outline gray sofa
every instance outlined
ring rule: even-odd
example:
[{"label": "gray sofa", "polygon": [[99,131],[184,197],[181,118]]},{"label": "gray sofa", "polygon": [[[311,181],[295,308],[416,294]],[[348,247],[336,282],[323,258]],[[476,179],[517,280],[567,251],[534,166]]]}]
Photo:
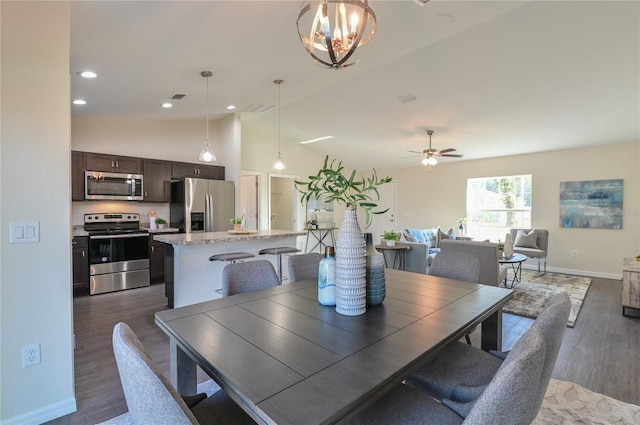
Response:
[{"label": "gray sofa", "polygon": [[472,238],[456,236],[452,228],[445,233],[439,227],[435,228],[413,229],[407,228],[403,229],[401,243],[409,246],[410,248],[405,254],[405,270],[425,274],[427,274],[433,259],[438,252],[440,252],[439,242],[443,240],[450,239],[470,240]]}]

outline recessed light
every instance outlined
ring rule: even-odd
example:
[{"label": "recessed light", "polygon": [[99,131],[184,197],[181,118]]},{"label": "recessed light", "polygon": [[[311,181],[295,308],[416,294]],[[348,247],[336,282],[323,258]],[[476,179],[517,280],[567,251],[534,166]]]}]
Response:
[{"label": "recessed light", "polygon": [[236,106],[234,105],[229,105],[225,108],[228,110],[232,110],[236,109]]},{"label": "recessed light", "polygon": [[164,108],[170,108],[174,105],[170,104],[172,103],[166,102],[161,105]]},{"label": "recessed light", "polygon": [[85,105],[87,102],[84,100],[80,99],[76,99],[75,101],[74,99],[72,103],[76,105]]},{"label": "recessed light", "polygon": [[76,74],[84,78],[89,78],[89,79],[98,77],[97,76],[97,74],[95,72],[91,71],[81,71]]},{"label": "recessed light", "polygon": [[299,144],[308,144],[318,142],[320,141],[334,138],[334,136],[325,136],[323,137],[317,138],[299,142]]}]

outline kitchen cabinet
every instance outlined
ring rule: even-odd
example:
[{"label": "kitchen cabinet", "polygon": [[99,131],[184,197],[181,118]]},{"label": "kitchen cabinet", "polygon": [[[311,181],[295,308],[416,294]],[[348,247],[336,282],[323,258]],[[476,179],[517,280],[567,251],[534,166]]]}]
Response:
[{"label": "kitchen cabinet", "polygon": [[85,153],[78,151],[71,151],[71,165],[72,173],[71,171],[72,183],[72,201],[84,201],[84,173],[86,168],[85,161]]},{"label": "kitchen cabinet", "polygon": [[165,279],[165,250],[166,244],[161,242],[155,241],[153,238],[154,234],[149,234],[149,257],[150,277],[151,283],[164,283]]},{"label": "kitchen cabinet", "polygon": [[88,294],[89,288],[89,255],[88,250],[89,244],[89,240],[88,236],[77,236],[72,238],[72,288],[75,295]]},{"label": "kitchen cabinet", "polygon": [[94,171],[113,172],[124,173],[141,174],[142,170],[142,160],[139,158],[106,154],[92,153],[87,152],[85,155],[86,161],[86,171]]},{"label": "kitchen cabinet", "polygon": [[223,180],[225,179],[225,169],[223,166],[205,165],[194,163],[173,162],[172,167],[172,177],[177,178],[181,178],[190,177]]},{"label": "kitchen cabinet", "polygon": [[143,159],[143,172],[144,202],[159,202],[166,203],[170,202],[170,184],[172,169],[172,163],[169,161],[150,159]]}]

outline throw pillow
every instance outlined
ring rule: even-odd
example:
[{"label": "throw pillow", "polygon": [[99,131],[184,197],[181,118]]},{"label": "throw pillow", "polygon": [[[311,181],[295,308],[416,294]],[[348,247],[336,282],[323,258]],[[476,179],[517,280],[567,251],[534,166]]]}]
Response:
[{"label": "throw pillow", "polygon": [[529,248],[538,249],[537,242],[537,234],[536,229],[532,229],[528,234],[522,229],[518,230],[514,244],[514,246],[524,248]]},{"label": "throw pillow", "polygon": [[438,238],[437,237],[438,242],[438,246],[439,246],[441,241],[443,240],[450,239],[455,240],[456,238],[453,228],[450,228],[445,234],[439,227],[438,230],[438,234],[437,232]]},{"label": "throw pillow", "polygon": [[[424,236],[423,236],[421,231],[417,229],[404,229],[403,233],[405,233],[405,239],[407,233],[413,238],[415,242],[422,243],[426,243]],[[409,241],[412,242],[414,241]]]}]

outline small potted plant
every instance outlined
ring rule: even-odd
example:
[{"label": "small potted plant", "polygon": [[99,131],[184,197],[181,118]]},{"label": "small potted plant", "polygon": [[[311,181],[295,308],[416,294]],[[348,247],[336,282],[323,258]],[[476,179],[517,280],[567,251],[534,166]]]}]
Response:
[{"label": "small potted plant", "polygon": [[242,223],[242,217],[236,216],[238,217],[232,218],[231,217],[230,221],[234,226],[234,231],[241,231]]},{"label": "small potted plant", "polygon": [[395,246],[395,242],[400,240],[401,233],[397,233],[392,230],[393,231],[385,231],[382,236],[383,240],[385,240],[388,247],[389,246]]},{"label": "small potted plant", "polygon": [[156,224],[157,224],[159,229],[163,229],[167,227],[168,221],[160,217],[157,217],[156,220]]}]

